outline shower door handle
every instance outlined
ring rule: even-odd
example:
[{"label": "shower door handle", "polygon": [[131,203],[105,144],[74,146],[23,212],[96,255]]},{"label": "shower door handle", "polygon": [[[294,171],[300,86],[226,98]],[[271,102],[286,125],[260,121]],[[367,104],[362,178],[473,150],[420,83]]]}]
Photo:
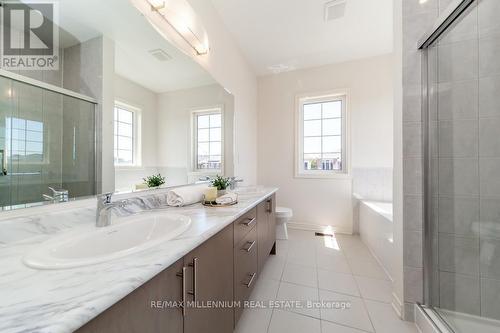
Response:
[{"label": "shower door handle", "polygon": [[7,165],[7,159],[6,152],[4,149],[0,149],[1,159],[1,165],[0,176],[5,176],[8,174]]}]

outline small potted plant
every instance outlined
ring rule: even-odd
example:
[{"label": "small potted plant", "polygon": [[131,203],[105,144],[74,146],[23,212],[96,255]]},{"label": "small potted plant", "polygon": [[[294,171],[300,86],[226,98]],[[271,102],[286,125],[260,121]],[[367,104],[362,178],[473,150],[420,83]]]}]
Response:
[{"label": "small potted plant", "polygon": [[230,178],[228,178],[221,176],[218,175],[210,181],[212,186],[217,188],[218,192],[218,196],[220,196],[226,194],[226,190],[230,185]]},{"label": "small potted plant", "polygon": [[149,188],[157,188],[164,184],[165,184],[165,177],[162,177],[161,174],[157,174],[159,175],[153,175],[143,179]]}]

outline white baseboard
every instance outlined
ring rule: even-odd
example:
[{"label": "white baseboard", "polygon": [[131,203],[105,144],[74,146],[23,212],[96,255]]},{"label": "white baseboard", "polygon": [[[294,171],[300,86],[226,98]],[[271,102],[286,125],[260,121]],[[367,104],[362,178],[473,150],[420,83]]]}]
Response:
[{"label": "white baseboard", "polygon": [[288,222],[287,224],[288,228],[292,229],[319,232],[324,232],[327,230],[330,232],[341,234],[345,234],[352,235],[352,230],[348,230],[347,228],[342,228],[331,226],[320,225],[307,223],[292,222]]}]

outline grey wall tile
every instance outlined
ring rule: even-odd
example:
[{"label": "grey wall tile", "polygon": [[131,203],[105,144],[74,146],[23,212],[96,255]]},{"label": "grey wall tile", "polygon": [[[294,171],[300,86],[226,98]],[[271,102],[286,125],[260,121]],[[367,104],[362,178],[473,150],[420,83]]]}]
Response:
[{"label": "grey wall tile", "polygon": [[440,272],[440,307],[445,309],[479,315],[480,313],[480,282],[478,277],[464,275],[446,272]]},{"label": "grey wall tile", "polygon": [[409,85],[413,86],[417,85],[417,86],[421,84],[422,80],[422,74],[421,55],[420,51],[416,50],[411,52],[407,52],[403,58],[403,86]]},{"label": "grey wall tile", "polygon": [[487,119],[480,119],[479,125],[480,127],[479,145],[481,157],[500,157],[500,137],[499,133],[500,127],[500,118],[489,118]]},{"label": "grey wall tile", "polygon": [[421,97],[422,87],[419,85],[412,85],[404,88],[403,95],[403,122],[420,122],[422,119],[422,95]]},{"label": "grey wall tile", "polygon": [[441,232],[466,236],[473,237],[478,237],[477,231],[472,228],[478,228],[479,216],[479,199],[476,197],[462,198],[464,197],[440,197],[438,206],[439,226],[439,231]]},{"label": "grey wall tile", "polygon": [[487,77],[479,78],[479,113],[480,117],[500,117],[500,94],[498,93],[500,90],[500,76],[491,76]]},{"label": "grey wall tile", "polygon": [[500,320],[500,308],[499,304],[500,294],[500,280],[488,279],[481,279],[481,315],[483,316]]},{"label": "grey wall tile", "polygon": [[405,302],[423,302],[423,268],[404,267],[404,286]]},{"label": "grey wall tile", "polygon": [[479,73],[480,77],[482,77],[500,74],[500,62],[498,56],[500,53],[500,39],[498,35],[480,39],[479,42]]},{"label": "grey wall tile", "polygon": [[439,161],[439,192],[440,196],[454,196],[458,195],[471,196],[475,196],[479,195],[479,176],[478,163],[477,159],[471,158],[461,158],[457,159],[447,158],[441,158]]},{"label": "grey wall tile", "polygon": [[441,234],[439,236],[439,267],[441,271],[453,272],[468,275],[479,276],[480,261],[479,260],[479,238],[469,238],[457,236],[450,234]]},{"label": "grey wall tile", "polygon": [[450,44],[442,45],[438,47],[439,51],[438,69],[439,75],[439,82],[448,82],[474,79],[478,77],[478,44],[477,40],[469,40],[465,41],[457,42]]},{"label": "grey wall tile", "polygon": [[480,245],[481,275],[483,277],[498,279],[500,280],[500,239],[488,239],[482,238]]},{"label": "grey wall tile", "polygon": [[490,196],[500,197],[500,159],[496,158],[481,158],[479,162],[480,166],[480,182],[481,196],[492,197]]},{"label": "grey wall tile", "polygon": [[405,158],[403,162],[403,193],[406,195],[420,195],[423,193],[422,184],[422,158]]},{"label": "grey wall tile", "polygon": [[500,2],[497,0],[480,0],[478,7],[478,13],[479,33],[481,37],[485,36],[492,33],[496,33],[500,32],[500,22],[499,18],[500,14]]},{"label": "grey wall tile", "polygon": [[481,226],[480,231],[481,237],[491,238],[495,238],[500,239],[500,198],[489,198],[481,197],[480,202],[480,220]]},{"label": "grey wall tile", "polygon": [[423,231],[413,231],[405,230],[404,233],[404,265],[406,266],[419,268],[423,267]]},{"label": "grey wall tile", "polygon": [[478,120],[456,120],[454,121],[439,121],[439,131],[438,135],[439,143],[439,153],[440,157],[452,157],[456,158],[465,157],[478,157]]},{"label": "grey wall tile", "polygon": [[410,123],[403,123],[403,157],[422,157],[422,124],[419,122],[412,122]]},{"label": "grey wall tile", "polygon": [[470,80],[468,81],[441,83],[439,85],[438,102],[439,107],[438,114],[439,120],[477,119],[478,113],[478,80]]},{"label": "grey wall tile", "polygon": [[436,12],[438,8],[438,0],[430,0],[426,1],[416,0],[404,0],[403,3],[403,17],[407,18],[408,17],[413,16],[417,14],[427,13],[431,12],[432,13]]},{"label": "grey wall tile", "polygon": [[423,228],[423,206],[422,208],[423,200],[423,196],[414,196],[408,195],[404,197],[404,226],[405,230],[421,231]]}]

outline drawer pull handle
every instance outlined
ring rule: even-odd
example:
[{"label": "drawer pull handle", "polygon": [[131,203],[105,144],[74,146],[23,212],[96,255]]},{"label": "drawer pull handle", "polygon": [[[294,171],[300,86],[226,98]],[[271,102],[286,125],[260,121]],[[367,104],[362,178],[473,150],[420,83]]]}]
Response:
[{"label": "drawer pull handle", "polygon": [[251,288],[250,287],[252,284],[256,276],[256,273],[254,273],[250,275],[249,273],[250,279],[247,283],[244,283],[244,284],[247,288]]},{"label": "drawer pull handle", "polygon": [[256,218],[247,218],[247,221],[245,222],[240,223],[244,225],[246,226],[249,227],[256,221]]},{"label": "drawer pull handle", "polygon": [[246,243],[249,245],[247,247],[243,247],[242,250],[248,252],[250,252],[254,246],[256,242],[257,241],[252,241],[251,243],[250,241]]},{"label": "drawer pull handle", "polygon": [[266,210],[267,213],[273,213],[273,206],[272,199],[268,199],[266,202],[267,205]]},{"label": "drawer pull handle", "polygon": [[182,270],[183,271],[176,274],[176,275],[182,279],[182,316],[185,317],[186,317],[186,310],[187,312],[186,305],[187,298],[186,296],[187,292],[186,291],[186,273],[187,267],[183,267]]},{"label": "drawer pull handle", "polygon": [[198,268],[198,258],[194,257],[192,263],[188,264],[188,266],[192,267],[193,270],[192,277],[193,288],[191,292],[187,292],[192,296],[193,296],[193,301],[196,302],[197,300],[197,292],[198,288],[197,284]]}]

